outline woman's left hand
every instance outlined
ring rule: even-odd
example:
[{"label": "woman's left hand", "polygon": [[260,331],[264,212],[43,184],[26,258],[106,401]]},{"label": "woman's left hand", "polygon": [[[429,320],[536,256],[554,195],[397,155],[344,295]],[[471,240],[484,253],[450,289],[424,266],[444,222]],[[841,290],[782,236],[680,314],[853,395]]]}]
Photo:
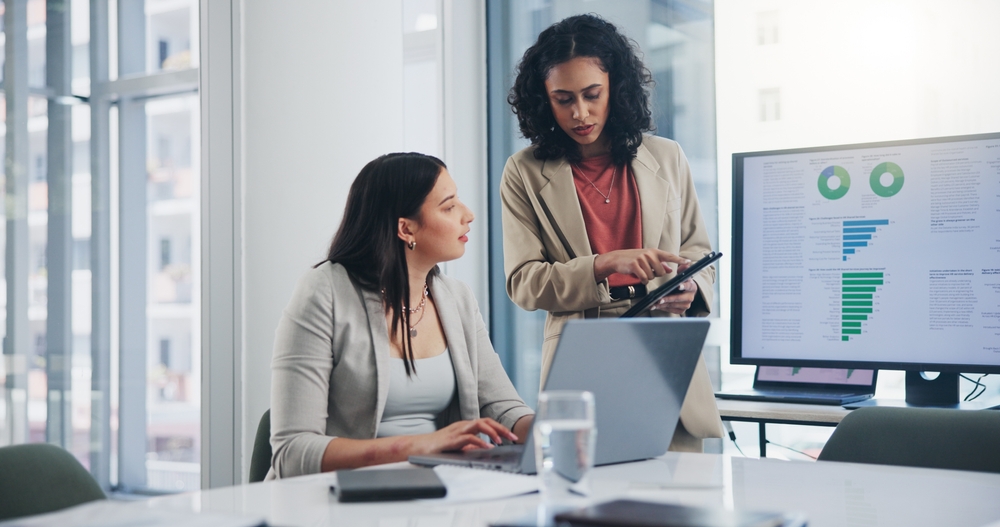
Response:
[{"label": "woman's left hand", "polygon": [[660,299],[651,309],[659,311],[665,311],[674,314],[683,315],[691,306],[694,300],[698,290],[697,284],[692,280],[687,280],[677,289],[682,292],[668,295]]}]

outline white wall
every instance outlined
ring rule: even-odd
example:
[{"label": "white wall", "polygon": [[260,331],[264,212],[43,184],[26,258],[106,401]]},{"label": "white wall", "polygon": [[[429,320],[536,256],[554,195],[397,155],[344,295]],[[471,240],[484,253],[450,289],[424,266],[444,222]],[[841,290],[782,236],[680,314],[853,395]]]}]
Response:
[{"label": "white wall", "polygon": [[[403,89],[402,2],[398,0],[373,0],[362,2],[295,1],[242,3],[242,95],[243,341],[243,425],[244,479],[259,416],[270,406],[270,363],[275,327],[299,277],[313,264],[322,260],[341,218],[349,186],[364,164],[382,154],[403,149]],[[470,283],[483,306],[487,305],[486,210],[486,154],[485,11],[478,3],[443,1],[444,50],[444,156],[465,200],[477,213],[466,258],[448,264],[446,271]]]},{"label": "white wall", "polygon": [[469,242],[464,256],[443,266],[445,273],[469,284],[476,296],[485,321],[489,321],[487,190],[487,93],[485,3],[465,0],[443,0],[444,58],[444,127],[444,160],[458,187],[460,197],[474,212],[476,218],[470,226]]},{"label": "white wall", "polygon": [[244,87],[244,315],[246,451],[251,450],[257,419],[270,405],[270,363],[275,327],[299,277],[312,265],[322,260],[340,220],[350,183],[367,162],[381,154],[402,148],[402,66],[401,3],[397,0],[372,0],[364,2],[285,1],[243,3]]}]

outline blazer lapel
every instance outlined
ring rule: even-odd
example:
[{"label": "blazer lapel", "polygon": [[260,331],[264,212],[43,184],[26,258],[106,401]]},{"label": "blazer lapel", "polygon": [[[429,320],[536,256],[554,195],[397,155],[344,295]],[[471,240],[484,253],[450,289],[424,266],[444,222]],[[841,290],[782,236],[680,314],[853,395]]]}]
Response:
[{"label": "blazer lapel", "polygon": [[591,248],[572,175],[571,166],[564,158],[544,162],[541,170],[542,176],[548,180],[541,188],[539,192],[541,203],[549,217],[551,225],[569,252],[569,259],[593,254]]},{"label": "blazer lapel", "polygon": [[659,248],[659,240],[662,232],[667,203],[668,182],[657,175],[660,165],[644,145],[640,145],[635,159],[631,165],[635,180],[639,191],[642,223],[643,247],[648,248]]},{"label": "blazer lapel", "polygon": [[466,333],[463,329],[462,318],[458,310],[456,300],[453,294],[441,280],[432,280],[428,285],[438,313],[445,336],[455,374],[461,414],[462,419],[474,419],[479,417],[478,385],[477,377],[473,371],[469,355],[468,344],[465,339]]},{"label": "blazer lapel", "polygon": [[364,298],[368,316],[375,356],[376,378],[376,394],[377,398],[376,411],[373,424],[372,437],[374,437],[382,417],[388,394],[390,378],[390,358],[388,332],[383,304],[381,296],[378,292],[363,289],[362,293]]}]

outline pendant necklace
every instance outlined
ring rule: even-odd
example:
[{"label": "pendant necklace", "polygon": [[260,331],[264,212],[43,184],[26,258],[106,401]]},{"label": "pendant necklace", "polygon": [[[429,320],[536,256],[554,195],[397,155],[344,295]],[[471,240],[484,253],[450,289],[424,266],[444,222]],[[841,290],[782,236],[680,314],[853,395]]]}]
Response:
[{"label": "pendant necklace", "polygon": [[416,327],[421,322],[424,315],[424,309],[429,292],[425,282],[421,301],[417,308],[410,309],[408,308],[411,314],[419,311],[420,313],[419,317],[416,322],[409,326],[409,334],[411,339],[416,337],[418,333]]},{"label": "pendant necklace", "polygon": [[579,174],[603,197],[606,204],[610,203],[610,196],[613,190],[614,183],[618,170],[618,166],[615,166],[611,183],[608,193],[605,195],[594,183],[591,179],[584,174],[582,170],[579,170]]}]

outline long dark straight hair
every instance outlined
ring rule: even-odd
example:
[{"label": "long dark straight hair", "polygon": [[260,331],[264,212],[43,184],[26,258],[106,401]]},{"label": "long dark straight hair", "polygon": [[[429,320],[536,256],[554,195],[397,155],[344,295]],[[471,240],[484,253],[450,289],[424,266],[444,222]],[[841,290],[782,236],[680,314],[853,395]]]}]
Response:
[{"label": "long dark straight hair", "polygon": [[[342,221],[328,252],[328,261],[343,265],[355,281],[365,288],[376,291],[381,291],[386,310],[392,312],[390,336],[394,341],[402,323],[403,328],[410,328],[409,298],[410,294],[408,267],[405,254],[407,244],[397,236],[399,218],[419,220],[420,208],[436,183],[439,175],[446,166],[439,158],[417,153],[393,153],[384,155],[368,163],[353,182],[349,192]],[[408,376],[416,371],[410,334],[407,330],[403,332],[403,358],[406,372]],[[439,269],[435,266],[428,276],[428,282],[438,275]]]}]

